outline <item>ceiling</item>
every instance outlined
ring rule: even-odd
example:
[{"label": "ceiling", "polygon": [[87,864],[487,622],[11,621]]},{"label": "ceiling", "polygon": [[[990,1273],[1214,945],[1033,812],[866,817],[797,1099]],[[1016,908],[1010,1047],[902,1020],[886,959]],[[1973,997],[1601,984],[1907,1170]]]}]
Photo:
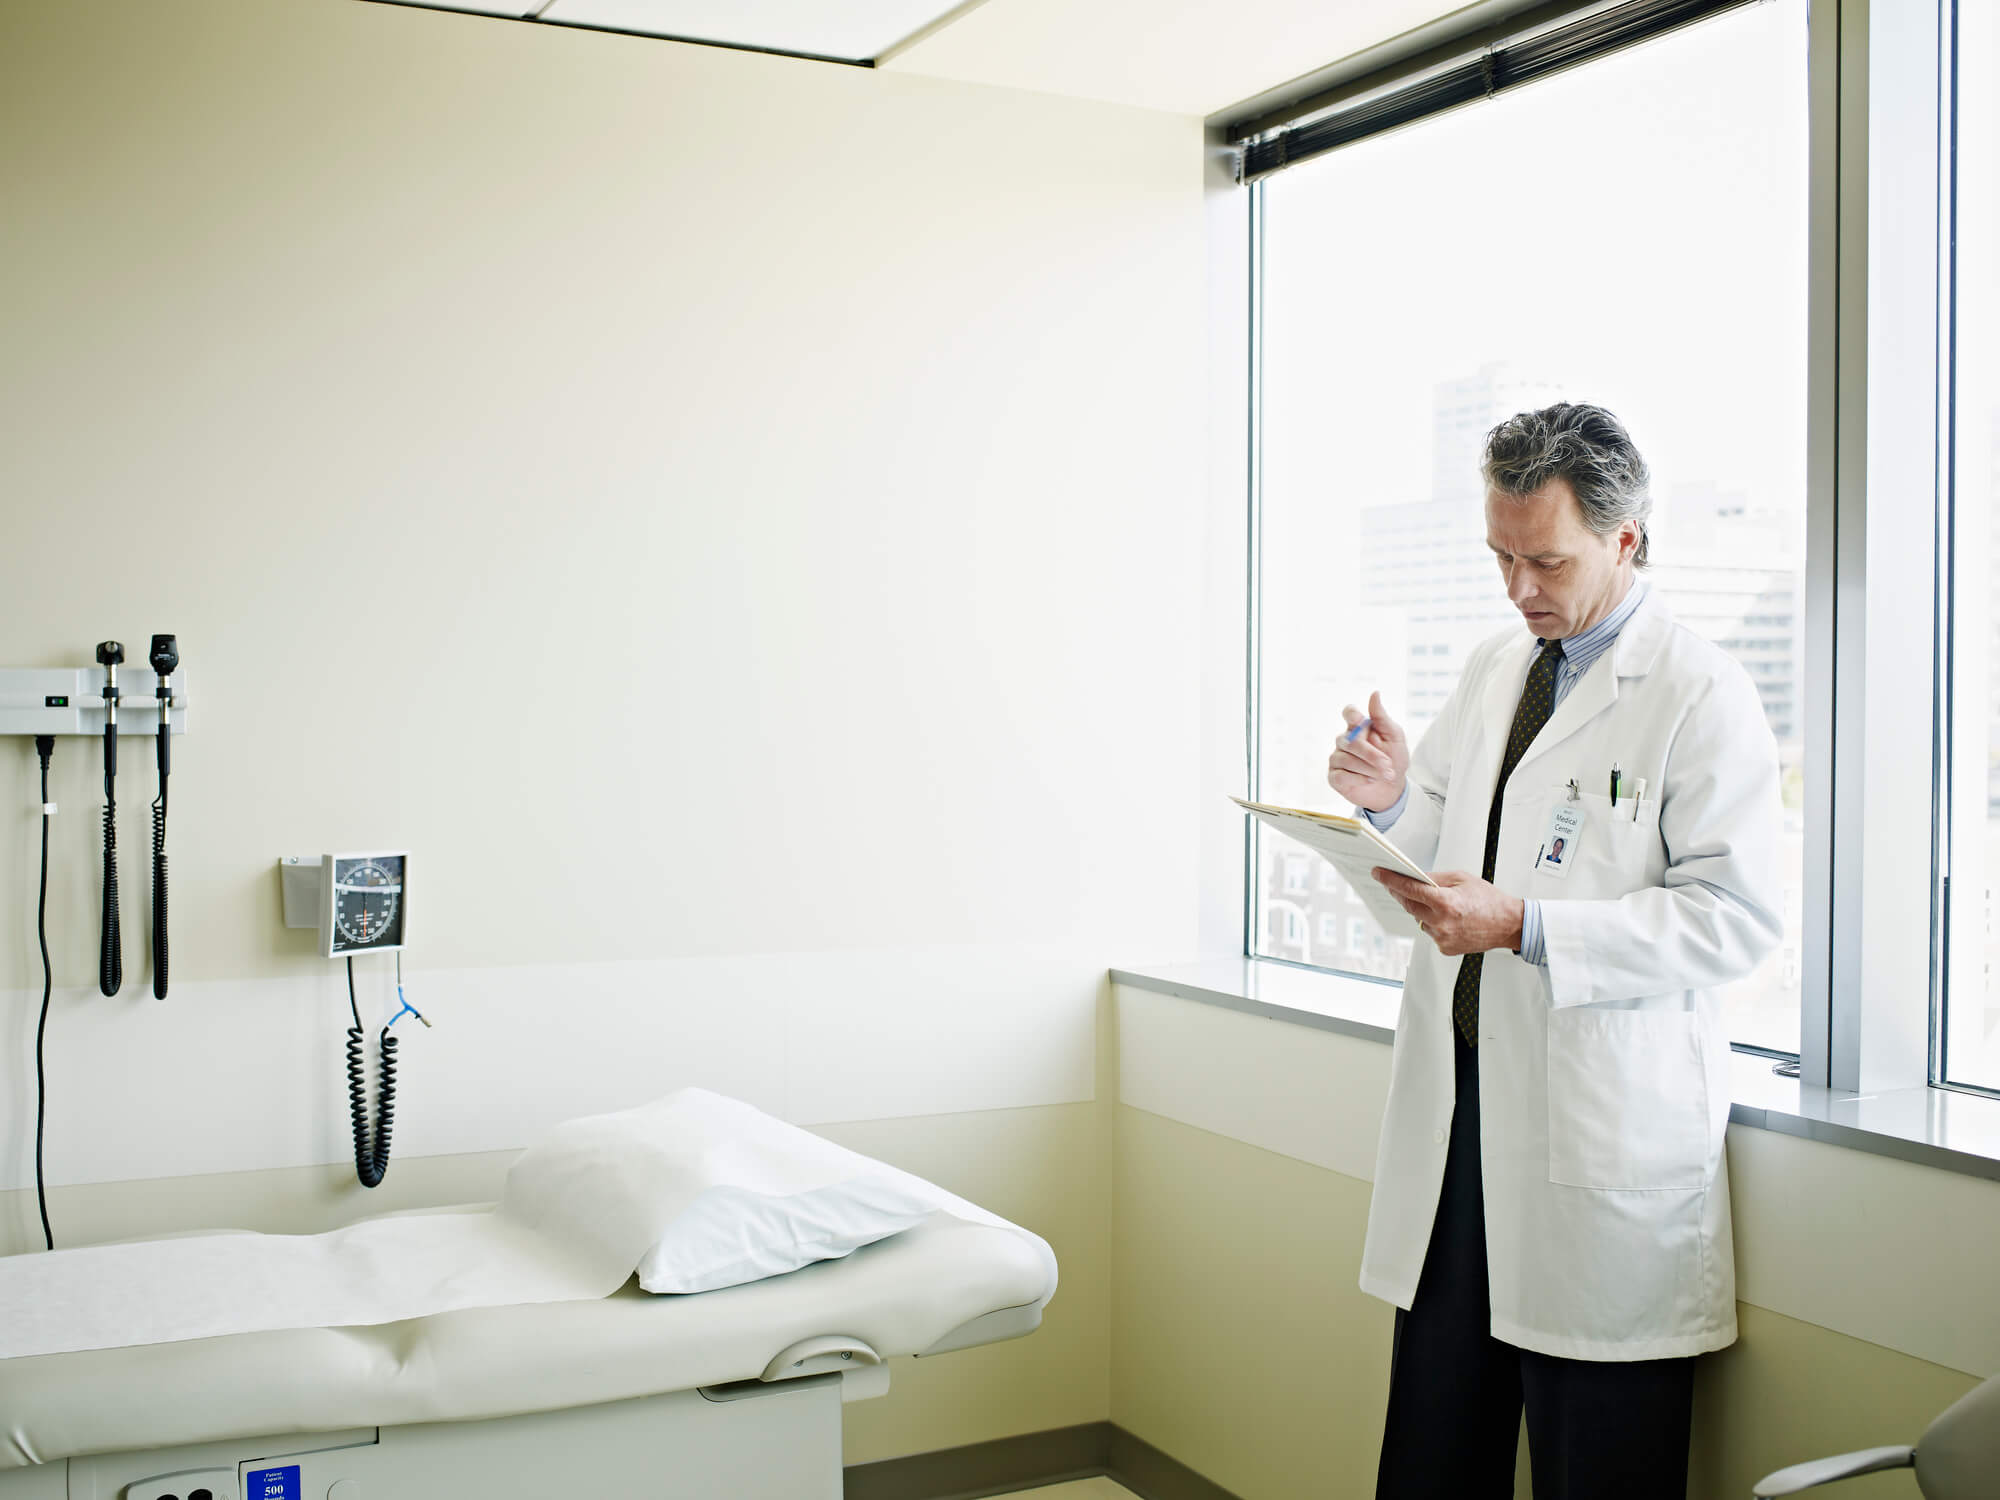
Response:
[{"label": "ceiling", "polygon": [[837,0],[522,0],[415,0],[434,7],[855,61],[874,61],[885,70],[1064,95],[1204,117],[1452,13],[1468,6],[1466,0]]},{"label": "ceiling", "polygon": [[881,63],[886,69],[1093,99],[1204,117],[1458,10],[1466,0],[984,0],[948,24]]},{"label": "ceiling", "polygon": [[427,6],[671,38],[787,52],[835,60],[862,61],[874,59],[949,13],[961,0],[843,0],[836,6],[820,0],[415,0]]}]

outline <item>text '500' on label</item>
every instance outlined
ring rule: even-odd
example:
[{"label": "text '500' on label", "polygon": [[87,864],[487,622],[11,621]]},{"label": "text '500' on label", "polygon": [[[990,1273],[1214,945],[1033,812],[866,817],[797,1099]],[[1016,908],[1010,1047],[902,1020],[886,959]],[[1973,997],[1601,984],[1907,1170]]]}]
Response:
[{"label": "text '500' on label", "polygon": [[301,1500],[300,1465],[290,1465],[253,1470],[246,1474],[244,1480],[244,1500]]}]

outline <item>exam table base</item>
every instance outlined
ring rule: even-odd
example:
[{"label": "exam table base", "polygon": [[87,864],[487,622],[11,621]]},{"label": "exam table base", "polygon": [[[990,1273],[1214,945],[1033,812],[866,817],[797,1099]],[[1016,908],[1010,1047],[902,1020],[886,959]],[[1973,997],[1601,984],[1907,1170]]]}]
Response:
[{"label": "exam table base", "polygon": [[[495,1419],[267,1437],[177,1448],[79,1457],[0,1474],[0,1500],[184,1500],[203,1487],[217,1500],[486,1500],[524,1500],[559,1495],[657,1497],[661,1500],[839,1500],[842,1490],[841,1375],[831,1375],[665,1395]],[[298,1468],[272,1482],[296,1488],[246,1487],[254,1472]]]}]

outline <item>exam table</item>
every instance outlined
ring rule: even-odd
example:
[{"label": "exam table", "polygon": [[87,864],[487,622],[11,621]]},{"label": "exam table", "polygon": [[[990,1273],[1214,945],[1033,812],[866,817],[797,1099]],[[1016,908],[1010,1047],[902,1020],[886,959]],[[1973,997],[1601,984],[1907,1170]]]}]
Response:
[{"label": "exam table", "polygon": [[1052,1288],[1045,1262],[1024,1236],[940,1213],[917,1227],[834,1260],[747,1285],[689,1296],[650,1296],[631,1284],[606,1299],[463,1310],[373,1327],[298,1329],[0,1361],[0,1500],[204,1500],[306,1500],[435,1500],[441,1496],[709,1496],[745,1500],[837,1500],[841,1492],[840,1403],[887,1391],[889,1356],[936,1354],[1033,1332]]},{"label": "exam table", "polygon": [[842,1490],[841,1403],[886,1392],[889,1357],[933,1355],[1032,1333],[1057,1285],[1055,1256],[1041,1238],[945,1191],[718,1095],[688,1088],[639,1109],[564,1123],[515,1161],[499,1203],[381,1215],[322,1235],[292,1237],[216,1231],[0,1261],[0,1500],[425,1500],[582,1494],[766,1500],[838,1500]]}]

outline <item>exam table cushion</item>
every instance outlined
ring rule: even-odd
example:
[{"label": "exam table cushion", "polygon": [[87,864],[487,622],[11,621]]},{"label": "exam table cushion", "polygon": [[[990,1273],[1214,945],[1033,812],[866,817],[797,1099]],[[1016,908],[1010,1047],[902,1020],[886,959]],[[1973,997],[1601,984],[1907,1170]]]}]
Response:
[{"label": "exam table cushion", "polygon": [[83,1455],[275,1434],[502,1417],[758,1378],[775,1355],[800,1340],[834,1333],[859,1338],[884,1356],[918,1353],[975,1318],[1006,1308],[1039,1305],[1054,1291],[1054,1265],[1042,1243],[1013,1229],[939,1212],[906,1233],[792,1273],[698,1296],[654,1297],[631,1283],[608,1298],[467,1309],[374,1326],[275,1330],[169,1343],[0,1360],[0,1469]]},{"label": "exam table cushion", "polygon": [[[1040,1239],[929,1183],[852,1152],[737,1101],[699,1089],[682,1089],[636,1109],[566,1121],[515,1160],[498,1204],[418,1217],[380,1216],[315,1235],[223,1234],[85,1247],[0,1259],[0,1360],[289,1330],[401,1323],[476,1308],[603,1298],[644,1268],[647,1282],[662,1290],[697,1291],[792,1268],[897,1230],[932,1211],[1004,1229],[1037,1247],[1054,1279],[1053,1255]],[[784,1201],[845,1204],[801,1230],[799,1210],[784,1211]],[[854,1196],[864,1182],[878,1185],[876,1196]]]}]

